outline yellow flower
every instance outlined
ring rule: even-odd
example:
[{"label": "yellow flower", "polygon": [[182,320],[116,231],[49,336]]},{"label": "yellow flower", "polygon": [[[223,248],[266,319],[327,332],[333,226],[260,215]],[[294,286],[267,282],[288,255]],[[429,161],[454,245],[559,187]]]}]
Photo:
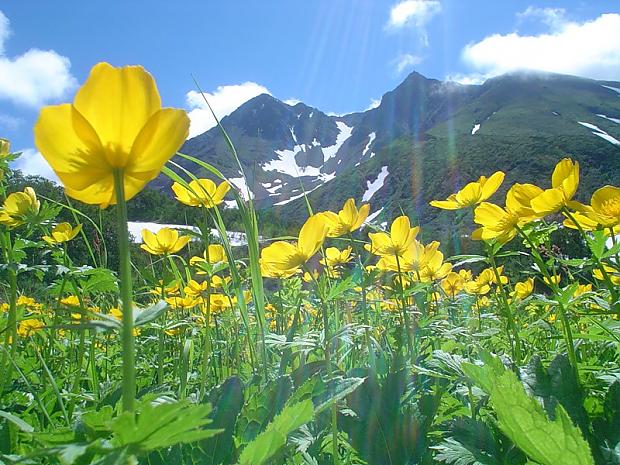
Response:
[{"label": "yellow flower", "polygon": [[159,280],[158,285],[153,289],[149,291],[150,293],[160,297],[163,295],[166,296],[174,295],[178,294],[180,290],[180,286],[177,282],[173,282],[167,286],[164,284],[163,280]]},{"label": "yellow flower", "polygon": [[531,184],[515,184],[508,191],[506,197],[506,207],[503,208],[491,203],[483,202],[474,210],[474,222],[482,226],[474,231],[471,236],[473,240],[487,240],[496,239],[502,242],[509,242],[517,233],[516,227],[520,227],[532,221],[537,218],[530,205],[531,200],[539,195],[543,190]]},{"label": "yellow flower", "polygon": [[320,260],[320,263],[328,267],[332,267],[341,266],[346,264],[351,261],[352,257],[351,253],[353,249],[349,246],[341,251],[335,247],[330,247],[325,250],[325,258]]},{"label": "yellow flower", "polygon": [[44,236],[41,238],[51,245],[59,244],[70,241],[81,231],[82,225],[78,224],[74,229],[69,223],[64,222],[59,224],[54,227],[51,233],[51,236]]},{"label": "yellow flower", "polygon": [[449,296],[453,298],[464,288],[464,281],[462,276],[458,273],[454,272],[450,272],[441,282],[440,284],[445,293]]},{"label": "yellow flower", "polygon": [[547,286],[551,287],[559,285],[559,284],[561,280],[561,276],[559,275],[553,275],[548,278],[547,277],[543,277],[543,281]]},{"label": "yellow flower", "polygon": [[573,294],[573,297],[578,297],[586,293],[591,292],[592,292],[592,285],[591,283],[589,284],[579,284],[575,290]]},{"label": "yellow flower", "polygon": [[430,257],[420,272],[420,280],[424,282],[439,280],[447,276],[452,271],[452,264],[443,262],[443,253],[438,250],[436,250]]},{"label": "yellow flower", "polygon": [[118,307],[115,307],[111,308],[108,314],[117,320],[121,321],[122,319],[122,312]]},{"label": "yellow flower", "polygon": [[323,212],[320,214],[324,215],[327,221],[328,228],[328,237],[339,237],[357,230],[363,223],[366,219],[369,213],[370,205],[366,204],[362,205],[358,211],[354,199],[350,198],[345,203],[342,209],[337,214],[330,211]]},{"label": "yellow flower", "polygon": [[414,239],[400,256],[392,255],[386,255],[381,257],[377,264],[377,268],[384,271],[404,272],[419,271],[424,267],[436,251],[439,246],[439,242],[435,241],[426,246]]},{"label": "yellow flower", "polygon": [[[571,214],[583,230],[593,230],[605,228],[614,228],[620,224],[620,188],[607,185],[595,191],[591,198],[591,205],[583,205],[578,202],[569,202],[570,207],[576,209],[578,213]],[[572,218],[568,218],[564,221],[564,225],[570,228],[577,229],[577,227],[571,219]]]},{"label": "yellow flower", "polygon": [[148,230],[144,229],[142,231],[142,237],[144,242],[141,246],[142,249],[154,255],[164,255],[178,253],[190,240],[190,236],[181,236],[181,238],[176,230],[169,228],[163,228],[155,234]]},{"label": "yellow flower", "polygon": [[217,275],[213,275],[211,279],[211,287],[216,288],[221,288],[230,283],[231,279],[231,277],[227,276],[223,278]]},{"label": "yellow flower", "polygon": [[302,278],[304,282],[309,283],[316,281],[319,279],[319,273],[316,269],[312,271],[312,274],[306,271],[304,273]]},{"label": "yellow flower", "polygon": [[194,307],[200,303],[200,299],[193,296],[186,295],[185,297],[168,297],[164,300],[170,305],[171,308],[176,309],[188,309]]},{"label": "yellow flower", "polygon": [[514,294],[518,299],[522,300],[529,296],[533,292],[534,286],[534,279],[531,277],[522,282],[516,282],[514,290]]},{"label": "yellow flower", "polygon": [[327,234],[328,229],[323,214],[315,214],[308,219],[303,226],[300,231],[297,243],[293,244],[283,241],[277,241],[262,250],[261,257],[262,263],[265,269],[272,269],[276,272],[291,272],[304,264],[316,253],[323,243]]},{"label": "yellow flower", "polygon": [[60,300],[60,304],[70,307],[80,307],[80,301],[78,297],[74,295],[70,295]]},{"label": "yellow flower", "polygon": [[579,182],[579,162],[573,162],[570,158],[565,158],[558,163],[555,168],[552,175],[552,188],[545,190],[536,197],[531,200],[531,206],[533,210],[537,215],[542,216],[559,211],[562,207],[566,206],[576,193]]},{"label": "yellow flower", "polygon": [[[606,273],[609,277],[611,281],[614,285],[620,285],[620,273],[610,266],[602,264]],[[594,269],[592,273],[594,278],[600,281],[606,280],[601,270],[597,268],[598,269]]]},{"label": "yellow flower", "polygon": [[[214,264],[226,261],[226,257],[225,250],[223,246],[219,244],[210,244],[205,251],[202,256],[194,256],[190,258],[190,266],[200,266],[201,263],[207,263]],[[197,274],[206,274],[205,271],[198,271]]]},{"label": "yellow flower", "polygon": [[199,283],[194,280],[190,280],[187,285],[184,289],[184,291],[187,296],[198,297],[205,293],[209,284],[205,281]]},{"label": "yellow flower", "polygon": [[67,195],[83,202],[105,206],[116,203],[114,188],[114,171],[123,173],[125,199],[130,199],[143,189],[146,184],[158,175],[162,167],[186,140],[189,129],[189,119],[184,110],[161,107],[161,102],[154,78],[140,66],[131,66],[115,68],[107,63],[99,63],[93,67],[87,80],[77,92],[73,103],[46,107],[42,109],[34,128],[35,144],[64,185]]},{"label": "yellow flower", "polygon": [[261,258],[260,260],[261,274],[263,277],[268,278],[283,279],[291,277],[299,272],[299,267],[286,270],[280,270],[275,268],[266,262]]},{"label": "yellow flower", "polygon": [[470,207],[488,199],[494,194],[501,185],[504,179],[505,174],[501,171],[497,171],[489,177],[481,176],[478,181],[469,183],[456,193],[451,195],[445,200],[441,201],[439,200],[431,201],[430,205],[440,209],[455,210]]},{"label": "yellow flower", "polygon": [[211,179],[192,180],[189,184],[189,189],[176,182],[173,183],[172,188],[177,199],[182,203],[189,206],[211,208],[222,203],[225,195],[230,189],[230,184],[224,180],[218,187]]},{"label": "yellow flower", "polygon": [[26,320],[22,320],[19,324],[17,330],[18,335],[22,337],[26,337],[30,336],[33,332],[41,329],[45,327],[45,324],[41,320],[35,319],[30,319]]},{"label": "yellow flower", "polygon": [[26,187],[23,192],[16,192],[9,195],[5,200],[0,210],[0,224],[4,224],[11,228],[19,226],[25,223],[29,218],[37,215],[40,207],[40,201],[37,199],[35,191],[30,187]]},{"label": "yellow flower", "polygon": [[7,157],[10,153],[11,145],[9,140],[2,138],[0,138],[0,160],[1,160]]},{"label": "yellow flower", "polygon": [[368,234],[371,241],[371,253],[382,256],[402,256],[415,239],[419,231],[419,227],[411,227],[409,218],[406,216],[400,216],[393,221],[390,230],[390,234],[384,232],[372,233]]}]

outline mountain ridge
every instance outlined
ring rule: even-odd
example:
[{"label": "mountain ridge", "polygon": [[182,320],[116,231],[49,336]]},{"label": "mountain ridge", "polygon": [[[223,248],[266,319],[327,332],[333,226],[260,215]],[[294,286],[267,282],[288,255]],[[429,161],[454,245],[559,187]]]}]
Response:
[{"label": "mountain ridge", "polygon": [[[290,105],[268,94],[261,94],[246,102],[220,121],[235,145],[247,179],[247,187],[217,126],[187,141],[181,150],[215,166],[244,192],[249,188],[258,208],[272,208],[284,217],[300,220],[306,209],[304,195],[308,195],[314,210],[333,208],[350,196],[380,204],[384,217],[403,211],[435,223],[441,215],[428,208],[428,201],[446,196],[467,182],[496,169],[506,170],[508,180],[547,184],[555,162],[564,156],[573,156],[584,163],[584,196],[594,189],[594,170],[604,184],[620,177],[620,83],[547,73],[512,73],[492,78],[479,85],[466,85],[427,78],[413,71],[394,89],[385,93],[377,107],[340,116],[329,115],[302,102]],[[209,176],[204,170],[181,158],[179,163],[199,177]],[[154,182],[155,187],[167,189],[171,181],[161,177]]]}]

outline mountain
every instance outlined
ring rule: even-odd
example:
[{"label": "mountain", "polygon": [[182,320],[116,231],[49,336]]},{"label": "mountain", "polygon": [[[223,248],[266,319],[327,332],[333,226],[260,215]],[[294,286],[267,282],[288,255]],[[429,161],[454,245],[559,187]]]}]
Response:
[{"label": "mountain", "polygon": [[[221,121],[235,145],[257,208],[272,208],[283,217],[299,223],[307,214],[304,192],[315,210],[336,209],[349,197],[371,202],[375,216],[389,218],[402,211],[429,225],[431,231],[449,228],[454,214],[447,215],[428,206],[428,200],[445,197],[469,181],[501,169],[508,175],[498,199],[512,182],[531,182],[547,187],[553,167],[561,157],[570,156],[580,161],[582,166],[581,197],[587,198],[595,188],[607,183],[617,183],[620,178],[620,82],[603,81],[546,73],[513,73],[490,79],[481,85],[463,85],[431,79],[413,72],[395,89],[383,95],[379,106],[368,111],[339,116],[331,116],[304,104],[289,105],[269,95],[260,95],[250,100]],[[246,185],[218,127],[187,141],[181,150],[215,166],[245,193]],[[198,166],[179,158],[178,162],[199,177],[209,175]],[[165,189],[171,182],[161,176],[153,184]]]}]

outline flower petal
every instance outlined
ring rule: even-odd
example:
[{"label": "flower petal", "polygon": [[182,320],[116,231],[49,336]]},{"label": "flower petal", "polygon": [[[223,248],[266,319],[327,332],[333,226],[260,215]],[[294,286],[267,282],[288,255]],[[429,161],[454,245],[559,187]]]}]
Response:
[{"label": "flower petal", "polygon": [[177,109],[166,108],[155,113],[150,117],[133,142],[131,149],[129,164],[127,168],[128,172],[142,172],[155,171],[157,175],[166,162],[173,156],[187,138],[189,131],[189,119],[185,111]]},{"label": "flower petal", "polygon": [[153,78],[142,66],[130,66],[119,68],[113,67],[107,63],[99,63],[93,67],[85,83],[78,91],[73,104],[90,123],[98,134],[103,146],[118,151],[118,157],[109,161],[116,166],[124,166],[128,162],[126,158],[129,153],[136,138],[151,116],[161,108],[161,101]]}]

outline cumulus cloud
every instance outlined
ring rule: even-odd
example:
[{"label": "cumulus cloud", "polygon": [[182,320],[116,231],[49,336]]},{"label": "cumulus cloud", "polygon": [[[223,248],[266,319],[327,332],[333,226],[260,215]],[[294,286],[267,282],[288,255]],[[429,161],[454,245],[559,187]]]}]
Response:
[{"label": "cumulus cloud", "polygon": [[301,100],[294,98],[290,98],[283,101],[284,103],[290,106],[294,106],[301,102]]},{"label": "cumulus cloud", "polygon": [[21,170],[24,175],[35,175],[40,176],[60,184],[60,181],[49,165],[39,152],[32,148],[28,148],[21,150],[22,154],[18,159],[13,162],[11,166],[12,168]]},{"label": "cumulus cloud", "polygon": [[0,99],[7,100],[19,105],[38,107],[49,101],[59,100],[78,84],[70,71],[71,64],[69,59],[52,50],[31,49],[20,55],[12,57],[7,56],[5,52],[5,44],[11,32],[9,19],[0,10]]},{"label": "cumulus cloud", "polygon": [[428,23],[432,17],[441,11],[441,3],[436,0],[404,0],[393,6],[390,11],[390,15],[387,26],[391,28],[401,28],[408,25],[413,25],[417,27],[422,27]]},{"label": "cumulus cloud", "polygon": [[416,55],[410,54],[402,54],[394,60],[393,59],[393,64],[395,68],[397,73],[399,74],[408,69],[422,62],[422,58]]},{"label": "cumulus cloud", "polygon": [[[250,81],[237,85],[230,85],[218,86],[214,92],[204,94],[219,119],[230,114],[240,106],[252,98],[265,93],[271,95],[267,88],[256,83]],[[188,114],[190,118],[190,138],[203,133],[217,124],[211,113],[201,93],[196,91],[189,91],[186,95],[186,101],[190,110]]]},{"label": "cumulus cloud", "polygon": [[518,70],[534,70],[584,76],[599,79],[617,80],[620,75],[620,14],[604,14],[595,19],[581,23],[565,20],[562,10],[525,10],[528,16],[536,15],[546,17],[551,31],[538,35],[521,35],[517,32],[504,35],[497,34],[487,37],[480,42],[468,44],[462,52],[463,61],[471,66],[477,74],[492,76]]}]

